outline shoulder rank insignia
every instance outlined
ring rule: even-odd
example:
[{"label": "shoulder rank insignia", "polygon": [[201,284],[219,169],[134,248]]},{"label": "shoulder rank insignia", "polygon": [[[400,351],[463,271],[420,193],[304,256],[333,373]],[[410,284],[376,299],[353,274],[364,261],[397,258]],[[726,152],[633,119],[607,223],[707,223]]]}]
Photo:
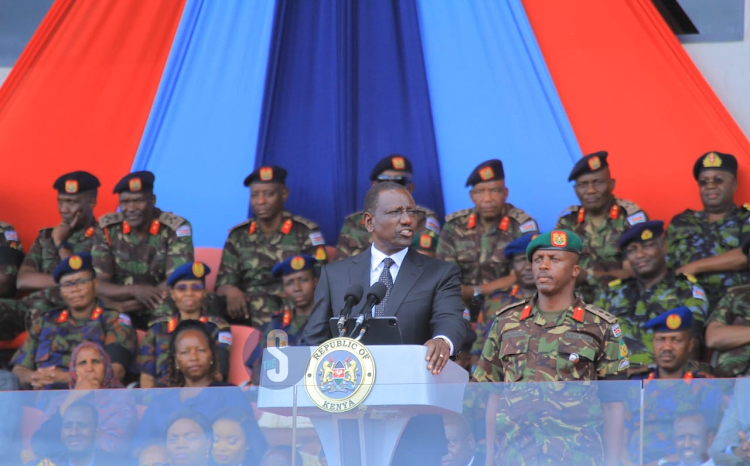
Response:
[{"label": "shoulder rank insignia", "polygon": [[[520,285],[517,284],[513,286],[510,292],[511,297],[512,296],[516,296],[520,288]],[[481,313],[480,314],[481,316]]]},{"label": "shoulder rank insignia", "polygon": [[688,281],[694,284],[697,284],[697,279],[694,275],[690,274],[684,274],[684,275]]},{"label": "shoulder rank insignia", "polygon": [[281,228],[281,232],[285,235],[289,234],[292,228],[293,224],[293,220],[291,219],[286,219],[283,224]]},{"label": "shoulder rank insignia", "polygon": [[579,224],[583,223],[583,222],[585,218],[585,208],[581,207],[578,211],[577,218],[577,223]]},{"label": "shoulder rank insignia", "polygon": [[504,216],[506,217],[503,217],[498,226],[498,228],[502,231],[507,231],[509,227],[510,223],[510,219],[508,216]]},{"label": "shoulder rank insignia", "polygon": [[179,320],[175,317],[171,317],[167,323],[167,331],[168,333],[172,333],[175,329]]},{"label": "shoulder rank insignia", "polygon": [[122,224],[122,230],[123,234],[128,234],[131,232],[131,228],[128,222],[127,221],[123,221]]},{"label": "shoulder rank insignia", "polygon": [[256,231],[257,226],[257,222],[256,221],[252,221],[250,224],[248,231],[249,234],[251,235],[255,233]]},{"label": "shoulder rank insignia", "polygon": [[149,232],[152,235],[157,235],[159,232],[160,225],[160,221],[158,219],[154,219],[156,220],[153,220],[150,227]]},{"label": "shoulder rank insignia", "polygon": [[467,227],[468,229],[472,229],[475,228],[476,224],[476,213],[471,213],[468,218]]},{"label": "shoulder rank insignia", "polygon": [[95,232],[95,228],[92,226],[93,227],[89,227],[85,230],[84,235],[85,237],[89,238],[93,236]]},{"label": "shoulder rank insignia", "polygon": [[584,318],[584,308],[579,306],[574,309],[573,318],[575,320],[579,322],[582,322]]},{"label": "shoulder rank insignia", "polygon": [[206,324],[208,321],[208,317],[206,316],[202,316],[198,319],[201,323]]},{"label": "shoulder rank insignia", "polygon": [[102,312],[103,312],[101,307],[96,307],[93,311],[90,318],[92,321],[96,320],[101,316]]},{"label": "shoulder rank insignia", "polygon": [[326,246],[318,246],[317,251],[316,249],[315,259],[319,261],[327,261],[327,253],[325,247]]},{"label": "shoulder rank insignia", "polygon": [[67,310],[63,310],[59,315],[57,319],[57,323],[63,323],[67,321],[69,316],[69,311]]},{"label": "shoulder rank insignia", "polygon": [[608,287],[610,288],[614,288],[619,286],[622,284],[622,280],[618,278],[618,279],[613,280],[608,283]]},{"label": "shoulder rank insignia", "polygon": [[613,219],[617,219],[619,215],[620,207],[616,202],[611,208],[609,214],[610,218]]},{"label": "shoulder rank insignia", "polygon": [[531,313],[532,307],[530,304],[526,304],[528,305],[525,305],[522,311],[520,318],[520,320],[524,320],[529,317]]}]

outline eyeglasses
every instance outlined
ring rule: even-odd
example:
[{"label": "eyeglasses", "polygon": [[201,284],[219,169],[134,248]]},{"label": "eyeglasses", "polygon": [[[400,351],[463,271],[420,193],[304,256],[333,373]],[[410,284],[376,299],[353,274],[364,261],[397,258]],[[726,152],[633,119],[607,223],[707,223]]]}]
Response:
[{"label": "eyeglasses", "polygon": [[722,177],[715,177],[713,178],[706,178],[700,179],[699,178],[698,183],[700,187],[705,187],[709,185],[709,184],[713,184],[718,187],[723,185],[725,181]]},{"label": "eyeglasses", "polygon": [[188,290],[189,289],[193,291],[201,291],[205,289],[205,285],[203,284],[190,284],[192,285],[184,284],[178,284],[174,286],[175,290],[184,292]]},{"label": "eyeglasses", "polygon": [[67,289],[86,284],[93,281],[93,278],[88,278],[84,279],[80,279],[73,281],[60,283],[59,286],[61,288]]},{"label": "eyeglasses", "polygon": [[411,182],[411,177],[404,175],[398,175],[394,176],[382,174],[377,176],[377,182],[384,182],[389,181],[405,186]]}]

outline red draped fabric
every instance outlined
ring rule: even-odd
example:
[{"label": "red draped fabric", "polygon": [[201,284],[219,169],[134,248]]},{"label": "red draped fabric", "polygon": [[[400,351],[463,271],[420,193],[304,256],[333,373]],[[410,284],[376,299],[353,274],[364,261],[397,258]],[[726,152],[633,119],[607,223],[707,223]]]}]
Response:
[{"label": "red draped fabric", "polygon": [[3,169],[0,173],[0,219],[14,224],[28,249],[39,227],[54,225],[59,219],[52,184],[59,175],[72,170],[87,170],[97,175],[102,183],[97,213],[113,210],[117,203],[111,192],[115,182],[129,171],[148,117],[183,9],[185,0],[113,1],[56,0],[0,90],[0,151]]},{"label": "red draped fabric", "polygon": [[524,5],[561,99],[584,153],[608,149],[613,173],[617,181],[616,195],[637,201],[654,218],[669,221],[673,215],[687,208],[700,208],[697,186],[692,177],[692,164],[702,153],[712,150],[731,153],[737,156],[740,166],[740,188],[736,197],[739,203],[750,201],[750,144],[649,0],[608,1],[594,0],[555,1],[523,0]]}]

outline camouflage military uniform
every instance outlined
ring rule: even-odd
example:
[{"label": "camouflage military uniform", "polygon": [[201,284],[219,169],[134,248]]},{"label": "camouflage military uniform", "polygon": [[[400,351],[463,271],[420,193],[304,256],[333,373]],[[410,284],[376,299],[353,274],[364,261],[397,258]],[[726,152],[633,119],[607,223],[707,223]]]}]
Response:
[{"label": "camouflage military uniform", "polygon": [[248,220],[232,228],[225,244],[216,283],[217,288],[223,285],[232,285],[243,291],[250,299],[248,306],[251,314],[252,325],[258,327],[269,321],[271,314],[279,309],[279,296],[283,295],[282,281],[271,274],[272,267],[292,255],[308,254],[323,262],[327,259],[324,239],[317,224],[299,216],[292,216],[289,212],[283,211],[280,229],[270,238],[265,237],[254,219]]},{"label": "camouflage military uniform", "polygon": [[[363,211],[359,211],[346,217],[338,238],[336,258],[338,259],[355,256],[368,248],[371,243],[370,233],[365,229],[364,222]],[[433,231],[436,235],[440,235],[440,223],[436,213],[425,207],[417,206],[417,225],[414,231],[420,231],[426,229]]]},{"label": "camouflage military uniform", "polygon": [[699,285],[692,283],[685,277],[676,275],[670,269],[663,280],[646,291],[637,278],[611,281],[606,293],[595,305],[616,316],[623,333],[623,337],[631,353],[630,362],[646,365],[653,363],[653,333],[643,328],[644,324],[651,319],[680,306],[687,306],[693,312],[693,335],[702,340],[704,327],[708,314],[708,302],[704,291]]},{"label": "camouflage military uniform", "polygon": [[524,211],[506,203],[503,209],[502,217],[496,228],[485,231],[475,209],[465,209],[446,216],[446,223],[440,236],[436,253],[437,258],[457,265],[461,273],[461,283],[465,285],[476,285],[486,283],[509,275],[512,263],[502,254],[507,244],[525,234],[539,232],[537,222]]},{"label": "camouflage military uniform", "polygon": [[131,232],[129,226],[121,213],[112,213],[101,217],[95,236],[91,252],[96,272],[110,274],[112,283],[118,285],[147,285],[156,286],[164,282],[171,273],[179,266],[192,261],[194,253],[192,239],[192,231],[190,223],[179,216],[156,209],[156,219],[152,221],[148,234],[141,243],[135,233]]},{"label": "camouflage military uniform", "polygon": [[491,327],[494,322],[497,313],[508,306],[530,298],[531,294],[525,295],[519,284],[512,287],[512,288],[495,292],[484,300],[478,319],[474,327],[477,337],[471,349],[471,355],[481,355]]},{"label": "camouflage military uniform", "polygon": [[499,312],[491,330],[479,363],[473,374],[475,379],[481,382],[512,382],[507,385],[496,385],[493,390],[500,391],[496,407],[496,464],[600,464],[603,459],[603,447],[601,435],[602,412],[595,384],[518,384],[513,382],[591,381],[614,375],[628,367],[627,346],[619,337],[615,317],[578,299],[571,307],[551,319],[536,309],[536,296],[529,300],[512,305]]},{"label": "camouflage military uniform", "polygon": [[[637,204],[627,200],[616,198],[608,208],[608,214],[599,226],[595,227],[590,217],[587,216],[584,208],[580,206],[570,206],[559,216],[555,229],[567,229],[576,233],[583,240],[583,248],[580,258],[579,266],[590,273],[594,271],[602,271],[617,270],[622,268],[622,258],[618,243],[621,236],[630,226],[648,220],[647,216]],[[593,303],[605,292],[607,283],[615,278],[611,276],[598,279],[590,275],[585,282],[578,287],[578,292],[582,295],[584,302]]]},{"label": "camouflage military uniform", "polygon": [[[750,285],[730,288],[711,313],[707,323],[716,322],[726,325],[745,326],[750,326]],[[744,345],[731,350],[718,353],[718,359],[715,365],[715,372],[720,377],[745,377],[750,375],[750,345]]]},{"label": "camouflage military uniform", "polygon": [[[675,269],[697,260],[718,255],[739,247],[741,238],[750,232],[750,211],[746,208],[735,207],[722,219],[715,222],[709,222],[706,212],[689,210],[675,216],[667,230],[666,239],[668,248],[667,259],[669,266]],[[697,276],[700,284],[707,291],[710,310],[718,303],[727,288],[742,285],[750,281],[750,269],[739,272],[726,272],[702,274]]]},{"label": "camouflage military uniform", "polygon": [[[5,222],[0,221],[0,247],[10,247],[22,251],[22,245],[17,232],[13,226]],[[11,265],[2,265],[0,268],[0,274],[17,276],[19,267]]]},{"label": "camouflage military uniform", "polygon": [[91,341],[99,344],[107,351],[113,362],[119,363],[128,368],[136,349],[136,335],[127,316],[116,311],[97,307],[88,319],[76,321],[68,310],[61,309],[50,311],[35,320],[28,337],[12,358],[10,364],[25,367],[31,370],[48,367],[54,367],[67,371],[73,349],[83,341]]},{"label": "camouflage military uniform", "polygon": [[[149,323],[148,329],[138,349],[137,364],[138,372],[148,374],[154,378],[156,386],[169,386],[167,363],[171,332],[175,329],[180,320],[180,313],[175,307],[170,313],[170,305],[165,302],[155,314],[156,318]],[[219,369],[226,381],[229,368],[229,354],[231,350],[232,337],[229,324],[221,318],[211,315],[205,310],[198,319],[204,323],[215,342],[219,361]]]},{"label": "camouflage military uniform", "polygon": [[[0,298],[0,340],[11,340],[24,330],[24,313],[16,300],[11,298]],[[9,247],[21,252],[18,261],[22,258],[22,248],[19,236],[14,227],[9,224],[4,222],[0,222],[0,247]],[[0,263],[0,274],[12,276],[15,280],[19,270],[18,264],[15,260],[11,261]]]}]

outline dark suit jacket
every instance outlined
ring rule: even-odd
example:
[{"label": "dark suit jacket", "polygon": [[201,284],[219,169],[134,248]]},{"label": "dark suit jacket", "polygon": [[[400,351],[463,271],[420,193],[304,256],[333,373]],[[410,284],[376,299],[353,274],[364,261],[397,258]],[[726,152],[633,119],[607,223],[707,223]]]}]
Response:
[{"label": "dark suit jacket", "polygon": [[[426,256],[409,249],[401,265],[383,315],[397,317],[404,344],[421,345],[435,336],[443,335],[451,339],[456,354],[463,344],[466,328],[462,317],[463,305],[460,294],[459,270],[455,265]],[[370,286],[370,272],[371,252],[369,248],[361,254],[326,265],[322,269],[320,279],[315,291],[315,305],[303,335],[311,345],[318,345],[333,337],[330,331],[329,322],[330,317],[338,317],[344,304],[344,294],[351,284],[360,283],[365,291],[365,296]],[[365,297],[362,302],[353,309],[352,315],[356,316],[364,305]]]}]

